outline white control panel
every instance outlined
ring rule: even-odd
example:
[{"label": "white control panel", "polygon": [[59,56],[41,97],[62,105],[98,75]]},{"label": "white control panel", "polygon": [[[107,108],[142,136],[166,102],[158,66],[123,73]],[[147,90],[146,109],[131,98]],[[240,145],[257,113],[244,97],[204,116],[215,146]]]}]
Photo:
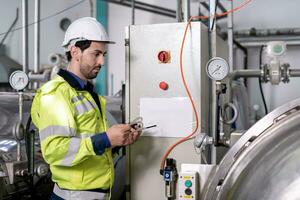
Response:
[{"label": "white control panel", "polygon": [[180,172],[178,182],[178,196],[179,200],[196,200],[198,199],[199,179],[198,172],[192,171],[190,172]]}]

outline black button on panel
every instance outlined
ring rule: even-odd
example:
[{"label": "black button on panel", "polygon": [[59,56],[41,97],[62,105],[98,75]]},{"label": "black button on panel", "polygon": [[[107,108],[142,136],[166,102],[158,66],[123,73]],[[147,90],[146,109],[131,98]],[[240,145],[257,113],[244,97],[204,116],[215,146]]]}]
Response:
[{"label": "black button on panel", "polygon": [[190,188],[186,188],[188,189],[185,189],[185,194],[187,195],[191,195],[192,194],[192,190]]}]

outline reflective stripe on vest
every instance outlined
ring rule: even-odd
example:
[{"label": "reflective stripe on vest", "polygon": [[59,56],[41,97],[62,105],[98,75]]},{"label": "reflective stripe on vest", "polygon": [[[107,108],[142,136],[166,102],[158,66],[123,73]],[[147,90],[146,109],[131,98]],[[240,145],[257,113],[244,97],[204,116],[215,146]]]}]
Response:
[{"label": "reflective stripe on vest", "polygon": [[48,137],[51,136],[57,136],[55,135],[62,136],[70,137],[72,136],[76,136],[76,131],[75,129],[71,127],[65,126],[53,125],[55,126],[49,126],[41,130],[39,135],[40,137],[40,141],[42,141]]},{"label": "reflective stripe on vest", "polygon": [[94,133],[76,133],[75,129],[71,127],[63,126],[49,126],[40,131],[39,136],[40,136],[40,140],[41,142],[47,138],[48,137],[52,136],[56,136],[71,137],[82,138],[82,139],[90,137],[96,134]]},{"label": "reflective stripe on vest", "polygon": [[76,103],[76,102],[84,99],[85,97],[82,95],[78,95],[80,96],[76,96],[71,99],[72,103]]},{"label": "reflective stripe on vest", "polygon": [[80,147],[81,139],[73,137],[73,138],[70,139],[69,146],[68,150],[64,158],[60,164],[63,166],[71,166],[72,163],[76,156],[78,152]]},{"label": "reflective stripe on vest", "polygon": [[67,152],[61,163],[62,166],[71,166],[73,161],[75,158],[79,150],[81,141],[86,138],[93,136],[95,133],[76,134],[76,132],[73,128],[65,126],[49,126],[41,131],[40,134],[40,140],[41,142],[50,136],[56,136],[71,137],[70,140],[69,147]]},{"label": "reflective stripe on vest", "polygon": [[97,109],[97,105],[93,102],[89,101],[81,101],[83,102],[75,106],[75,110],[78,115],[79,115],[94,109]]},{"label": "reflective stripe on vest", "polygon": [[67,200],[70,199],[77,199],[94,200],[104,200],[108,199],[108,194],[99,192],[87,191],[83,191],[67,190],[61,189],[56,183],[53,190],[53,191],[55,194],[62,198]]}]

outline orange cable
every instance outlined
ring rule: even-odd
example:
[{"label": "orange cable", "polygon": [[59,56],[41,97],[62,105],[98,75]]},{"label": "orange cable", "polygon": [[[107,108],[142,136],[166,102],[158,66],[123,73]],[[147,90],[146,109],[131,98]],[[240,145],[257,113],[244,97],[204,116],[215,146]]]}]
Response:
[{"label": "orange cable", "polygon": [[[188,88],[186,83],[183,71],[183,67],[182,60],[183,49],[187,32],[188,28],[190,24],[193,19],[205,19],[210,18],[207,16],[191,16],[186,26],[184,33],[183,39],[181,44],[180,53],[180,70],[183,84],[189,97],[194,113],[196,120],[196,126],[193,132],[191,133],[187,136],[183,138],[182,138],[168,148],[163,157],[161,158],[160,169],[163,170],[165,163],[166,159],[172,150],[179,144],[187,140],[193,136],[197,131],[199,127],[199,121],[198,114],[196,109],[195,104]],[[218,16],[224,16],[230,13],[232,13],[240,9],[252,1],[253,0],[247,0],[239,6],[226,12],[218,14],[215,15]]]}]

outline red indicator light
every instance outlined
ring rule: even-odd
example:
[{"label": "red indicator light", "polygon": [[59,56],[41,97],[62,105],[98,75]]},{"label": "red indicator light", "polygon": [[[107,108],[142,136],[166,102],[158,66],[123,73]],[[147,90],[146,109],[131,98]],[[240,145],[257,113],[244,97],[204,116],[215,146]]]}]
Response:
[{"label": "red indicator light", "polygon": [[159,85],[160,89],[165,90],[167,90],[169,86],[168,85],[166,82],[162,81],[159,83]]}]

